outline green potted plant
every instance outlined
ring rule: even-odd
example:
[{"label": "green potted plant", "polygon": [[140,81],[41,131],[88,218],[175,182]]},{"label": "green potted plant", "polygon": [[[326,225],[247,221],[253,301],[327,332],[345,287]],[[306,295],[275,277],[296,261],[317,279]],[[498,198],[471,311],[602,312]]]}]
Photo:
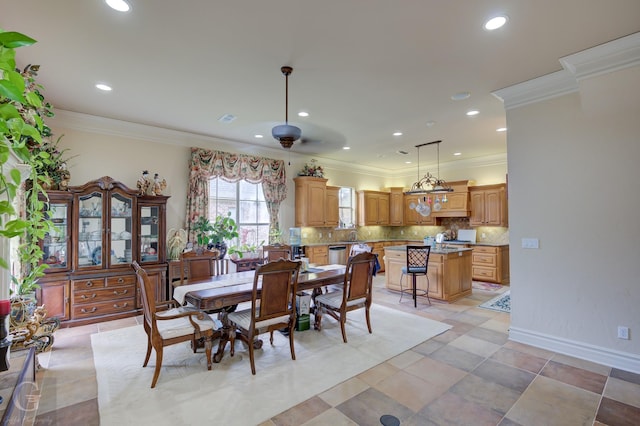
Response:
[{"label": "green potted plant", "polygon": [[235,221],[231,216],[230,211],[226,216],[218,215],[213,223],[208,218],[201,216],[192,224],[191,229],[195,232],[197,247],[217,248],[220,252],[220,256],[223,258],[227,251],[227,241],[231,241],[238,237],[238,229]]}]

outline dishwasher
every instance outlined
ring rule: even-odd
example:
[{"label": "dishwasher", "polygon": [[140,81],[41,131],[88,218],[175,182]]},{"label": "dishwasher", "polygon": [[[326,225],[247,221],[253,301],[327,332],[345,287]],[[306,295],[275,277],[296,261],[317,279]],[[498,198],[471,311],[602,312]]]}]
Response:
[{"label": "dishwasher", "polygon": [[346,265],[347,257],[346,246],[329,246],[328,259],[329,264],[335,264]]}]

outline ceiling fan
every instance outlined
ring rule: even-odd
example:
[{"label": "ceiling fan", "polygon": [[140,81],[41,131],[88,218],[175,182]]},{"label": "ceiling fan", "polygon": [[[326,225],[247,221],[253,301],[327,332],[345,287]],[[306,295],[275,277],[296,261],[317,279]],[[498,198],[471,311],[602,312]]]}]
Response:
[{"label": "ceiling fan", "polygon": [[294,69],[289,66],[282,66],[281,71],[285,78],[286,83],[285,100],[285,124],[273,127],[272,132],[273,137],[280,142],[283,148],[290,148],[296,140],[300,139],[302,133],[300,128],[288,124],[288,78]]}]

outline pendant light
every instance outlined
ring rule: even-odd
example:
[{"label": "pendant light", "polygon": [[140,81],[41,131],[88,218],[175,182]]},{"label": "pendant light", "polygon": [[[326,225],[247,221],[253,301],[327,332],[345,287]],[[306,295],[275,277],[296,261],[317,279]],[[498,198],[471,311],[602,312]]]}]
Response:
[{"label": "pendant light", "polygon": [[[404,193],[408,195],[424,195],[419,200],[418,204],[412,203],[408,206],[423,216],[429,216],[432,210],[436,212],[442,208],[442,204],[448,201],[446,194],[454,190],[447,184],[445,180],[440,179],[439,160],[439,144],[443,141],[439,140],[435,141],[416,145],[418,152],[418,180],[414,182],[410,190]],[[424,176],[420,177],[420,148],[424,146],[434,145],[435,144],[437,148],[437,177],[428,172]],[[430,206],[431,202],[430,194],[437,194],[432,207]]]},{"label": "pendant light", "polygon": [[282,66],[281,71],[285,78],[285,124],[276,126],[272,128],[272,136],[279,141],[283,148],[290,148],[296,140],[300,139],[301,135],[301,129],[295,126],[288,124],[288,78],[294,68],[287,66]]}]

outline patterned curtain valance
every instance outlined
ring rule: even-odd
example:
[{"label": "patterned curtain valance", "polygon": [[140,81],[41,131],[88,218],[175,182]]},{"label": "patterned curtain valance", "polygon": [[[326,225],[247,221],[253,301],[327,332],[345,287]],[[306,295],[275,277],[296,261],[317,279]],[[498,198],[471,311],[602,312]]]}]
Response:
[{"label": "patterned curtain valance", "polygon": [[190,181],[218,176],[230,181],[236,181],[244,179],[252,183],[256,183],[265,182],[272,185],[286,185],[286,174],[284,161],[242,154],[237,154],[191,147]]}]

